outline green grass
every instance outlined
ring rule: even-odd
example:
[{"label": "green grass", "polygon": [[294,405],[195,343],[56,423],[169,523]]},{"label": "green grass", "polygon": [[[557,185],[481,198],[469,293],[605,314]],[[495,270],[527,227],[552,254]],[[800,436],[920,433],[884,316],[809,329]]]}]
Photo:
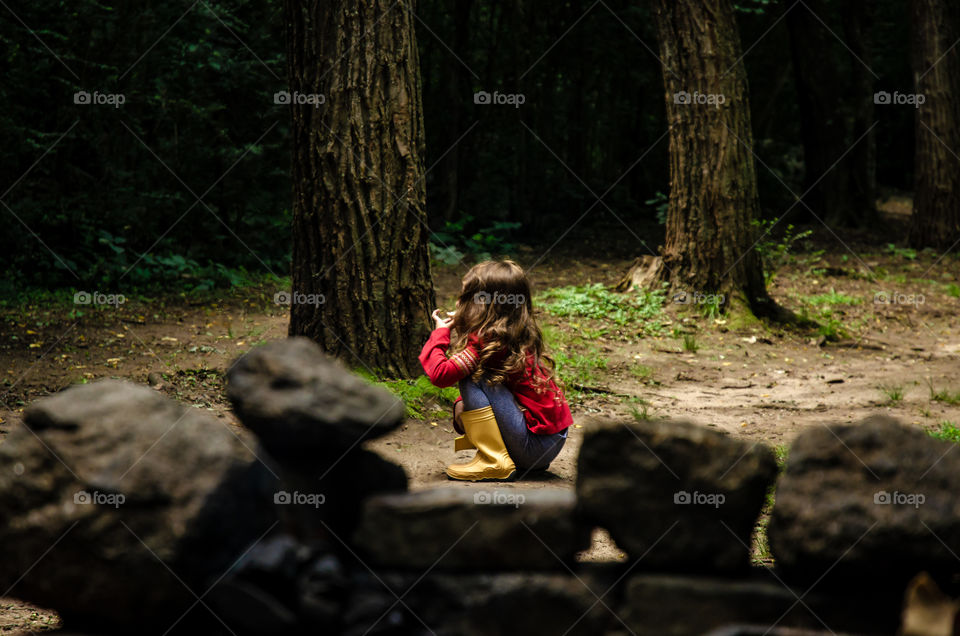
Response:
[{"label": "green grass", "polygon": [[780,444],[773,447],[773,450],[777,464],[779,470],[782,472],[785,468],[789,452],[789,447],[785,444]]},{"label": "green grass", "polygon": [[928,430],[928,434],[932,437],[939,440],[948,441],[956,443],[960,443],[960,429],[953,423],[949,421],[941,421],[939,429]]},{"label": "green grass", "polygon": [[611,322],[619,326],[630,323],[639,327],[641,332],[649,334],[658,334],[662,326],[659,317],[662,312],[665,296],[663,290],[649,291],[635,291],[620,293],[610,291],[601,284],[597,283],[592,285],[559,287],[546,290],[537,296],[536,300],[548,314],[563,318],[579,317]]},{"label": "green grass", "polygon": [[440,388],[433,385],[426,376],[421,376],[414,380],[400,379],[377,379],[364,369],[357,369],[356,372],[372,383],[385,388],[405,403],[407,417],[418,419],[426,419],[431,411],[437,410],[440,405],[450,407],[459,395],[459,391],[457,387]]},{"label": "green grass", "polygon": [[829,293],[802,297],[803,301],[811,305],[816,306],[854,305],[862,303],[862,299],[847,295],[842,293],[837,293],[832,287]]},{"label": "green grass", "polygon": [[553,351],[553,358],[556,364],[556,373],[568,386],[572,385],[589,386],[596,383],[599,378],[598,371],[603,371],[607,369],[607,359],[602,357],[597,347],[587,347],[585,351],[581,353],[575,352]]},{"label": "green grass", "polygon": [[954,298],[960,298],[960,286],[955,283],[951,283],[946,286],[946,293],[950,296]]},{"label": "green grass", "polygon": [[917,257],[917,253],[915,249],[909,248],[902,248],[898,247],[894,244],[887,244],[886,251],[888,253],[902,258],[906,260],[915,260]]},{"label": "green grass", "polygon": [[652,416],[650,412],[650,403],[640,397],[637,401],[637,406],[631,407],[631,413],[638,422],[648,421],[652,419]]},{"label": "green grass", "polygon": [[683,337],[683,347],[685,351],[692,353],[696,353],[700,348],[695,336],[691,334],[685,334]]},{"label": "green grass", "polygon": [[956,405],[960,404],[960,392],[951,392],[949,389],[945,388],[937,390],[933,385],[932,381],[928,379],[928,383],[930,394],[930,401],[939,402],[949,405]]},{"label": "green grass", "polygon": [[877,387],[886,398],[888,405],[895,405],[903,401],[904,394],[903,385],[882,385]]},{"label": "green grass", "polygon": [[653,370],[650,366],[639,364],[629,368],[630,373],[637,379],[642,382],[649,383],[655,383],[653,376]]}]

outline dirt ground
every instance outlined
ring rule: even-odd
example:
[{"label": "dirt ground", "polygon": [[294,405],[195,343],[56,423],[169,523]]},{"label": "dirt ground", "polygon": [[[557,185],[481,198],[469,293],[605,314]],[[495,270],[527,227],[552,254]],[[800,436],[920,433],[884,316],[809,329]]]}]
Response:
[{"label": "dirt ground", "polygon": [[[768,285],[778,303],[828,324],[828,339],[815,330],[799,330],[706,317],[683,305],[667,302],[661,334],[644,337],[634,324],[622,327],[589,320],[561,319],[540,310],[539,319],[559,336],[554,349],[601,359],[590,386],[570,393],[575,422],[565,448],[546,474],[522,483],[495,485],[451,484],[463,488],[570,488],[574,485],[577,451],[591,420],[630,419],[642,416],[692,420],[737,437],[783,447],[806,427],[857,420],[869,414],[887,413],[915,426],[934,430],[945,421],[960,423],[960,400],[933,398],[942,388],[959,395],[960,325],[957,254],[911,253],[885,246],[902,233],[909,204],[895,198],[885,203],[887,236],[842,236],[842,240],[820,226]],[[274,288],[236,290],[211,301],[177,299],[134,299],[123,305],[70,318],[68,308],[37,303],[23,310],[0,310],[0,443],[29,402],[75,383],[115,376],[155,386],[172,397],[214,413],[226,426],[241,430],[223,394],[222,375],[232,360],[259,343],[286,336],[287,309],[273,304]],[[591,283],[615,284],[635,255],[635,240],[615,240],[594,256],[583,256],[583,244],[618,232],[615,226],[599,224],[557,245],[540,263],[545,248],[520,247],[515,258],[528,267],[536,289]],[[409,419],[400,429],[368,446],[404,467],[414,490],[450,484],[442,472],[447,463],[470,457],[470,453],[453,454],[449,406],[430,406],[424,419]],[[0,598],[0,633],[48,628],[55,615]],[[464,269],[453,266],[436,269],[435,279],[440,307],[450,307]],[[598,531],[586,561],[625,558],[605,534]]]}]

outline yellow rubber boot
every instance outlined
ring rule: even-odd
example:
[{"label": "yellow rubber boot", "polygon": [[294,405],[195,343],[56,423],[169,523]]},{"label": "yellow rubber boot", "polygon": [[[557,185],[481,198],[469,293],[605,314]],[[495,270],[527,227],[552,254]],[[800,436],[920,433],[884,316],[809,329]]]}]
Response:
[{"label": "yellow rubber boot", "polygon": [[469,439],[466,435],[455,437],[454,442],[454,448],[455,452],[477,448]]},{"label": "yellow rubber boot", "polygon": [[454,464],[447,467],[446,472],[451,479],[467,481],[510,481],[516,477],[516,467],[504,444],[492,407],[488,406],[483,408],[462,412],[462,421],[467,439],[477,447],[477,453],[472,460],[464,464]]}]

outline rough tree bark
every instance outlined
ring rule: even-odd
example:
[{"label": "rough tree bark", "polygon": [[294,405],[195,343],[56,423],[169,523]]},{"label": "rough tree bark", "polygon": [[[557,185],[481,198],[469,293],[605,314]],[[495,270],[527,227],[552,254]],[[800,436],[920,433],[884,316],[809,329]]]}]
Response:
[{"label": "rough tree bark", "polygon": [[915,117],[915,199],[909,238],[914,247],[951,248],[960,238],[960,160],[957,156],[960,152],[960,50],[955,46],[960,28],[960,10],[954,0],[914,0],[912,6],[913,62],[916,93],[926,96],[924,104],[917,109]]},{"label": "rough tree bark", "polygon": [[[666,280],[675,291],[724,295],[724,310],[741,303],[758,316],[783,317],[782,310],[767,295],[760,256],[753,248],[757,233],[751,222],[759,218],[759,208],[747,83],[733,6],[730,0],[658,0],[655,4],[664,79],[669,140],[670,191],[665,243],[660,256],[651,263],[639,258],[628,278]],[[696,103],[698,98],[711,95],[724,103]]]},{"label": "rough tree bark", "polygon": [[873,181],[874,158],[872,133],[866,133],[872,125],[873,104],[872,75],[864,65],[867,48],[865,44],[866,13],[865,0],[848,0],[841,9],[845,37],[857,58],[839,65],[836,59],[847,52],[821,21],[829,18],[828,6],[821,0],[808,0],[805,4],[794,6],[787,15],[795,85],[798,97],[805,169],[804,198],[805,208],[798,213],[799,217],[814,215],[828,224],[857,227],[877,219]]},{"label": "rough tree bark", "polygon": [[[431,279],[425,211],[424,138],[418,56],[414,32],[413,2],[394,3],[387,0],[336,0],[308,3],[287,0],[284,4],[288,54],[287,69],[292,102],[293,249],[290,335],[306,335],[319,343],[329,353],[384,374],[409,377],[421,372],[416,355],[429,330],[429,312],[435,300]],[[323,94],[324,105],[297,104],[297,94]]]}]

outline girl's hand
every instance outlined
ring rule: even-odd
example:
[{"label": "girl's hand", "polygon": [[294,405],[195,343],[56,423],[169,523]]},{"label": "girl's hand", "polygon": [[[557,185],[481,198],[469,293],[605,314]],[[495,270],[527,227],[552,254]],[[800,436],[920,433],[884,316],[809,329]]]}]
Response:
[{"label": "girl's hand", "polygon": [[449,328],[453,321],[452,317],[452,313],[448,312],[448,318],[444,318],[440,316],[440,309],[435,309],[431,315],[431,317],[435,322],[436,328]]}]

